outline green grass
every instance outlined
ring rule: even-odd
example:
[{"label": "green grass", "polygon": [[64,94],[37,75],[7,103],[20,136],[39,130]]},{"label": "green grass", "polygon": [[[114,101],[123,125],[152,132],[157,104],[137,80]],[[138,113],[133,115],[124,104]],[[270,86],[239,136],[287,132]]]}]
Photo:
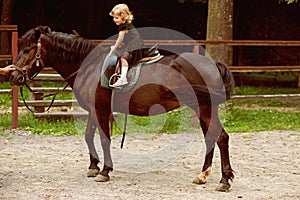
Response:
[{"label": "green grass", "polygon": [[[245,86],[241,87],[236,87],[234,93],[236,95],[263,95],[282,94],[300,94],[300,89],[298,88],[294,88],[270,87],[256,87]],[[253,106],[254,104],[258,106],[279,107],[300,107],[300,104],[298,103],[289,102],[276,100],[242,100],[238,101],[235,101],[234,104],[236,106],[242,106],[240,105],[247,106]]]},{"label": "green grass", "polygon": [[294,88],[276,87],[262,87],[264,86],[257,87],[247,86],[243,86],[241,87],[235,87],[234,92],[235,95],[256,95],[273,94],[299,94],[300,92],[300,88]]},{"label": "green grass", "polygon": [[[140,117],[129,115],[128,118],[127,128],[127,132],[142,133],[176,133],[185,131],[186,132],[192,132],[190,117],[191,113],[189,109],[180,109],[166,114],[150,117]],[[83,119],[79,120],[65,119],[56,120],[52,119],[40,119],[36,118],[30,113],[25,115],[19,116],[19,120],[18,129],[27,130],[40,135],[44,135],[48,134],[57,136],[60,135],[80,135],[84,133],[86,126],[87,121]],[[120,134],[123,132],[124,122],[124,114],[118,114],[113,126],[114,130],[113,129],[114,134]],[[5,114],[0,114],[2,125],[0,131],[11,128],[11,113]]]},{"label": "green grass", "polygon": [[295,82],[296,84],[298,77],[298,73],[296,72],[281,72],[283,73],[274,72],[262,73],[258,72],[256,72],[251,73],[241,73],[235,74],[235,78],[238,79],[245,79],[255,81],[267,81],[274,82],[275,79],[278,83],[281,82],[286,81],[291,82]]},{"label": "green grass", "polygon": [[[300,130],[300,126],[299,122],[300,118],[300,112],[290,112],[292,111],[281,112],[274,110],[263,109],[261,110],[247,110],[234,107],[227,111],[226,112],[226,116],[223,123],[225,128],[228,132],[254,132],[261,131],[284,130]],[[167,114],[151,117],[145,117],[129,116],[128,120],[127,131],[129,133],[167,133],[190,132],[194,132],[193,128],[191,128],[190,113],[187,109],[185,114],[190,116],[188,117],[182,116],[178,111],[170,112]],[[60,135],[80,135],[84,133],[86,125],[86,120],[78,120],[74,122],[73,120],[63,120],[37,119],[31,114],[30,114],[20,116],[19,121],[19,129],[27,130],[40,135],[46,135],[48,134],[57,136]],[[119,114],[114,125],[114,134],[122,134],[124,123],[124,114]],[[1,126],[0,130],[10,129],[11,125],[11,114],[1,114]]]},{"label": "green grass", "polygon": [[300,117],[300,112],[294,112],[290,111],[280,112],[276,110],[265,109],[255,110],[241,109],[233,107],[231,111],[227,112],[226,117],[224,124],[225,127],[228,132],[254,132],[261,131],[284,130],[300,130],[300,123],[299,125]]},{"label": "green grass", "polygon": [[[25,115],[19,116],[18,127],[18,129],[30,131],[36,134],[43,135],[51,135],[55,136],[68,135],[77,135],[78,133],[75,126],[73,121],[71,120],[60,120],[38,119],[34,117],[31,113]],[[11,118],[12,120],[11,114],[2,114],[0,115],[1,119],[1,125],[0,130],[2,131],[6,129],[10,129],[11,127]]]},{"label": "green grass", "polygon": [[[11,105],[11,95],[0,95],[0,105],[6,107],[10,107]],[[66,85],[62,85],[58,83],[47,81],[48,82],[43,82],[43,87],[64,88],[63,87]],[[60,93],[56,95],[56,99],[67,100],[65,99],[70,99],[74,98],[72,93]],[[30,93],[27,87],[25,85],[23,88],[24,99],[29,100],[30,98]],[[0,89],[11,89],[10,83],[4,82],[6,83],[0,83]],[[48,100],[52,100],[52,96],[51,97],[47,97],[44,99]],[[18,99],[21,100],[22,100],[20,93]],[[45,95],[47,95],[46,93]]]},{"label": "green grass", "polygon": [[[11,95],[0,95],[0,108],[3,107],[10,107],[11,105]],[[8,82],[4,83],[1,83],[0,85],[0,89],[11,89],[10,83],[6,83]]]}]

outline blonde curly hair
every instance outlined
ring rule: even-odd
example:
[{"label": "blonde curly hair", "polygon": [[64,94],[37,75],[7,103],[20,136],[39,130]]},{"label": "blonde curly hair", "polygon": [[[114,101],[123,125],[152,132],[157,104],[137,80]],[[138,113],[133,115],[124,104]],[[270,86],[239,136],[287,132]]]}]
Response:
[{"label": "blonde curly hair", "polygon": [[118,4],[115,6],[114,7],[109,14],[109,15],[114,17],[115,16],[120,16],[123,20],[124,22],[131,23],[134,18],[130,10],[129,11],[129,7],[125,4]]}]

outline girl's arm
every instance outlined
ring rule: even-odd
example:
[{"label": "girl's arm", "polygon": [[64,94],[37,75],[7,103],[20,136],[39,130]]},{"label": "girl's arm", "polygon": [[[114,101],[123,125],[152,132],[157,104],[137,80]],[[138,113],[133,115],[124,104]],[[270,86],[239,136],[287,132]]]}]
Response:
[{"label": "girl's arm", "polygon": [[122,30],[124,31],[119,31],[119,34],[114,46],[112,46],[112,50],[114,50],[123,45],[123,41],[126,33],[126,30]]}]

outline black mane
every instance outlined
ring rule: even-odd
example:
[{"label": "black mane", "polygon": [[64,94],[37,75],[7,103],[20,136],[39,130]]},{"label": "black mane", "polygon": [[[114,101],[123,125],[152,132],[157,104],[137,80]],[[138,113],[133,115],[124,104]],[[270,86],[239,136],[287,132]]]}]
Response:
[{"label": "black mane", "polygon": [[51,48],[53,52],[54,50],[59,57],[59,59],[66,59],[70,61],[70,62],[75,61],[75,62],[81,60],[86,57],[91,50],[95,48],[98,44],[76,35],[71,34],[67,34],[59,32],[51,32],[51,36],[48,38],[51,38],[52,43],[51,44]]},{"label": "black mane", "polygon": [[[64,33],[60,32],[50,31],[41,35],[41,39],[42,47],[47,47],[47,52],[49,57],[57,59],[66,60],[71,63],[76,63],[83,60],[98,44],[89,40],[84,38],[77,35]],[[35,27],[25,33],[20,39],[19,44],[20,49],[23,49],[32,45],[33,44],[37,44],[38,39],[36,34]]]}]

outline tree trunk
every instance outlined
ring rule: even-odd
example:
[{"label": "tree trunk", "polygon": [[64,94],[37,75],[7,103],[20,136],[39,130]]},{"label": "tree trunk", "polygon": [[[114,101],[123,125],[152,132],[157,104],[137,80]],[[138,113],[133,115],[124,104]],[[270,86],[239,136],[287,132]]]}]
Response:
[{"label": "tree trunk", "polygon": [[[0,25],[8,25],[11,23],[12,19],[12,6],[13,0],[3,0],[2,2],[1,21]],[[0,48],[0,54],[2,55],[6,55],[11,54],[11,36],[10,32],[6,32],[6,31],[0,33],[0,39],[1,43]],[[0,62],[0,66],[4,66],[10,63],[7,62],[9,61],[5,61],[1,63]]]},{"label": "tree trunk", "polygon": [[[206,40],[231,40],[233,33],[233,0],[209,0],[208,5],[208,10],[207,29]],[[216,45],[206,45],[206,52],[213,60],[220,61],[228,65],[232,65],[232,47],[229,47],[223,44]]]}]

